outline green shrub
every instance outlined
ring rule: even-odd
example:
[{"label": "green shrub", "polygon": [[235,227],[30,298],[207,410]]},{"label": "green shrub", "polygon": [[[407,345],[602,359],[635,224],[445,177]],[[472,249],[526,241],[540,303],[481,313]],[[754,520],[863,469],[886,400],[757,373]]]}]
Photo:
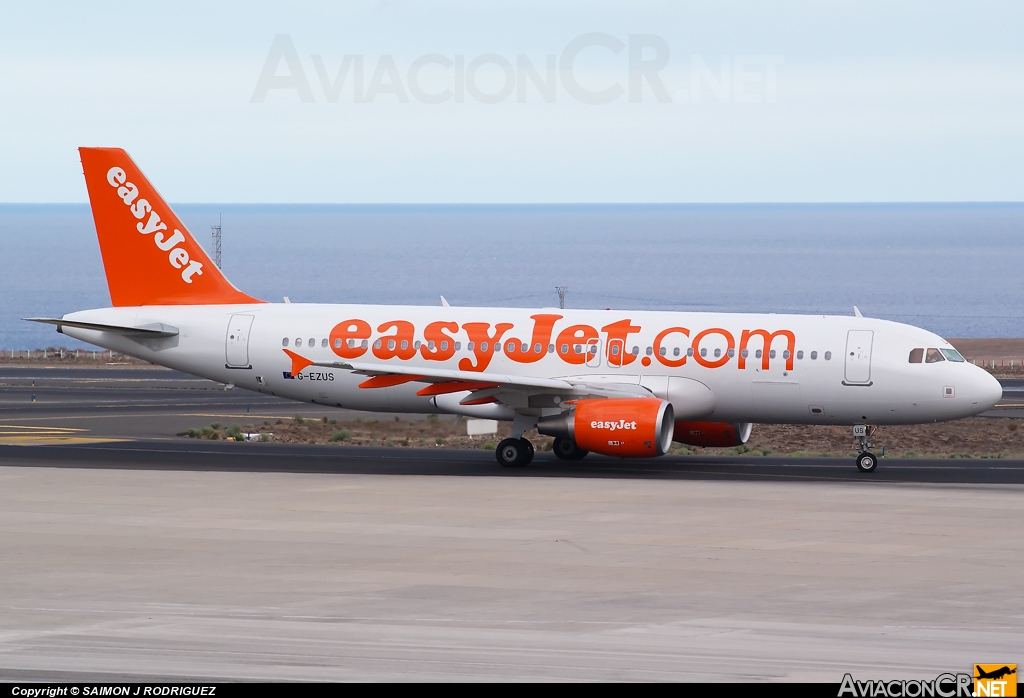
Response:
[{"label": "green shrub", "polygon": [[260,433],[260,441],[263,442],[268,442],[269,438],[268,434],[264,433]]},{"label": "green shrub", "polygon": [[435,445],[442,445],[446,444],[446,439],[440,436],[435,438]]},{"label": "green shrub", "polygon": [[492,441],[487,441],[481,445],[481,449],[493,451],[496,450],[497,444]]},{"label": "green shrub", "polygon": [[215,422],[210,425],[213,430],[215,430],[220,429],[221,425],[221,423],[217,422]]},{"label": "green shrub", "polygon": [[346,429],[339,430],[335,430],[332,434],[330,438],[330,442],[337,442],[350,440],[353,437],[352,432]]},{"label": "green shrub", "polygon": [[215,429],[211,427],[203,427],[201,430],[201,435],[207,437],[211,437],[215,433]]},{"label": "green shrub", "polygon": [[201,429],[191,428],[187,430],[187,435],[191,438],[201,438],[203,434]]},{"label": "green shrub", "polygon": [[245,436],[241,433],[234,435],[232,438],[237,442],[241,442],[245,441]]},{"label": "green shrub", "polygon": [[294,421],[298,424],[304,424],[304,420],[302,416],[298,414],[295,414],[293,418]]},{"label": "green shrub", "polygon": [[217,440],[221,437],[220,436],[219,432],[213,431],[211,435],[208,437],[212,440]]},{"label": "green shrub", "polygon": [[234,438],[241,435],[241,428],[236,424],[228,427],[225,431],[225,435],[228,437]]}]

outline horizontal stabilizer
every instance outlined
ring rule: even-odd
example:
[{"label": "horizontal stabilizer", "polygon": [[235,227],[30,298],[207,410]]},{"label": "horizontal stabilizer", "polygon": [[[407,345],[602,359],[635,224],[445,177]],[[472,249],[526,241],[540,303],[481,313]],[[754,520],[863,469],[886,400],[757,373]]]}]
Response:
[{"label": "horizontal stabilizer", "polygon": [[73,321],[53,318],[24,318],[25,320],[39,323],[56,325],[59,332],[63,326],[91,330],[109,332],[125,335],[133,335],[137,337],[162,338],[177,336],[179,332],[178,328],[160,323],[154,323],[135,327]]}]

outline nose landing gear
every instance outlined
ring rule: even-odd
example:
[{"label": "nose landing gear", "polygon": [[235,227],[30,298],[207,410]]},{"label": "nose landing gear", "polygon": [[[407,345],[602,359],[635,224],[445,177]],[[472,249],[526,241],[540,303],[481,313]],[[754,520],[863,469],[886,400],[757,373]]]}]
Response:
[{"label": "nose landing gear", "polygon": [[875,431],[877,427],[870,425],[855,425],[853,428],[853,434],[857,441],[857,445],[858,455],[856,459],[856,463],[858,470],[865,473],[869,473],[875,470],[878,463],[878,459],[874,454],[870,452],[872,445],[869,441],[870,437]]}]

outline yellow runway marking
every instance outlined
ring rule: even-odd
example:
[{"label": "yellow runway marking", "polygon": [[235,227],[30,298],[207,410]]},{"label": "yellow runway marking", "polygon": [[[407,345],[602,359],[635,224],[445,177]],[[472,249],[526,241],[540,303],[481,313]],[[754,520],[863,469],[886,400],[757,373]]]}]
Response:
[{"label": "yellow runway marking", "polygon": [[83,428],[63,427],[20,425],[0,424],[0,435],[13,431],[16,432],[25,431],[31,433],[36,433],[43,432],[56,434],[57,433],[82,432],[88,430]]},{"label": "yellow runway marking", "polygon": [[89,437],[48,436],[38,435],[12,435],[0,434],[0,445],[46,445],[107,443],[129,441],[130,439],[117,438]]},{"label": "yellow runway marking", "polygon": [[81,428],[74,428],[9,425],[0,425],[0,443],[20,443],[37,442],[42,443],[65,442],[75,442],[70,440],[84,438],[78,435],[89,430]]},{"label": "yellow runway marking", "polygon": [[42,445],[67,444],[106,443],[124,441],[129,439],[85,436],[81,434],[90,430],[82,428],[35,426],[29,425],[6,425],[0,424],[0,444],[7,445]]}]

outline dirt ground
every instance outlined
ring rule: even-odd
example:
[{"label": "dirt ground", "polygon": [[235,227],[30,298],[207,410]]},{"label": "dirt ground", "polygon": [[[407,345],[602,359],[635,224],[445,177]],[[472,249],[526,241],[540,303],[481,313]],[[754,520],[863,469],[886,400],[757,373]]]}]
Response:
[{"label": "dirt ground", "polygon": [[131,356],[105,350],[72,350],[50,347],[48,348],[28,351],[8,350],[0,350],[0,365],[22,367],[68,367],[83,366],[152,367],[153,364]]},{"label": "dirt ground", "polygon": [[[397,417],[376,419],[341,421],[325,417],[318,420],[296,418],[261,423],[228,425],[217,423],[193,429],[181,436],[204,439],[227,439],[299,443],[454,449],[494,449],[499,440],[509,435],[511,425],[499,422],[497,434],[471,438],[466,435],[466,422],[447,416],[408,420]],[[938,424],[885,427],[878,430],[872,439],[877,453],[884,447],[887,457],[1024,458],[1024,420],[983,418],[977,417]],[[756,425],[746,445],[729,448],[702,448],[675,444],[672,452],[678,454],[737,455],[842,456],[852,454],[854,441],[849,427],[786,425]],[[527,434],[538,450],[550,450],[552,439],[532,431]]]},{"label": "dirt ground", "polygon": [[956,338],[948,340],[962,355],[970,361],[982,363],[987,367],[994,364],[996,368],[1007,367],[1012,363],[1014,368],[1019,370],[1024,358],[1024,339],[1018,338]]}]

